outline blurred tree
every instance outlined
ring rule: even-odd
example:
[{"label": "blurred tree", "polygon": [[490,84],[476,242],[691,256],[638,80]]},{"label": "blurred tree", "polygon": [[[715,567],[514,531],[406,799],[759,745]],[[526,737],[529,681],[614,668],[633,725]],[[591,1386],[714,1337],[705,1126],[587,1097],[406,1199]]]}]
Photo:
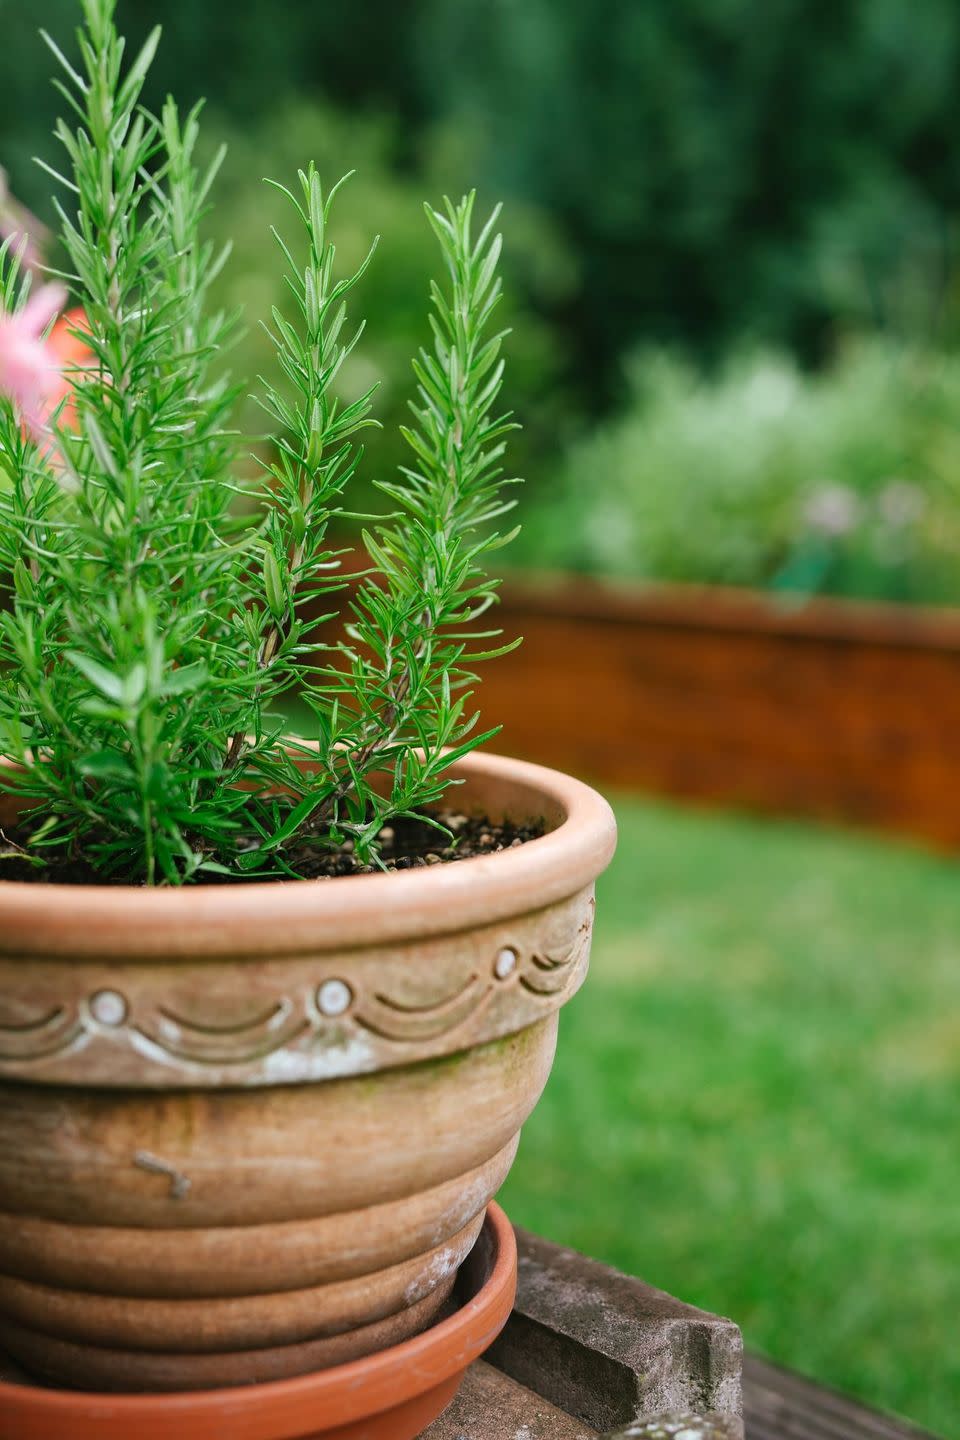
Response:
[{"label": "blurred tree", "polygon": [[[391,117],[389,169],[403,173],[428,166],[456,189],[475,178],[485,195],[502,194],[545,208],[580,261],[579,283],[527,297],[559,335],[581,398],[604,405],[618,390],[621,354],[639,338],[679,342],[709,359],[736,337],[787,345],[807,361],[828,353],[836,330],[878,323],[929,335],[953,323],[954,225],[960,202],[960,5],[945,0],[673,0],[369,0],[351,17],[333,0],[289,0],[271,13],[257,0],[121,0],[121,19],[135,42],[158,17],[166,28],[149,100],[172,88],[183,99],[206,93],[250,134],[297,91]],[[38,21],[65,37],[76,22],[77,0],[43,0],[42,14],[18,0],[0,0],[0,160],[23,199],[44,213],[46,182],[27,162],[46,143],[58,102],[46,82],[51,63],[34,32]]]},{"label": "blurred tree", "polygon": [[[411,66],[409,24],[391,0],[366,0],[364,11],[365,39],[360,45],[356,28],[344,24],[341,6],[309,0],[284,0],[282,12],[271,16],[258,0],[121,0],[118,18],[132,48],[142,42],[152,25],[161,22],[165,37],[145,87],[145,101],[155,109],[168,92],[187,102],[204,95],[248,123],[271,111],[292,93],[318,90],[345,104],[371,104],[408,114],[418,109]],[[37,32],[42,24],[68,51],[80,14],[79,0],[44,0],[41,9],[13,0],[0,0],[0,155],[24,199],[42,208],[47,198],[48,182],[29,164],[32,154],[45,151],[61,101],[48,82],[54,65]]]},{"label": "blurred tree", "polygon": [[839,319],[891,320],[892,299],[906,270],[923,278],[920,320],[936,314],[952,249],[949,222],[960,203],[960,6],[946,0],[769,0],[761,7],[747,0],[429,0],[430,13],[418,36],[420,69],[436,115],[458,119],[476,141],[477,167],[495,189],[525,194],[557,214],[584,263],[583,289],[563,319],[577,338],[581,376],[601,398],[611,391],[618,353],[637,335],[685,342],[709,354],[737,335],[786,342],[810,359],[825,351]]}]

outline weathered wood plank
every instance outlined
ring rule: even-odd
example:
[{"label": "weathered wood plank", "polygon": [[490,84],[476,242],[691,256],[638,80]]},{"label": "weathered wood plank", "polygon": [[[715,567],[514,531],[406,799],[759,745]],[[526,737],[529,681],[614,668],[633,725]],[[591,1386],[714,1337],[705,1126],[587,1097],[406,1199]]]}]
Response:
[{"label": "weathered wood plank", "polygon": [[457,1397],[441,1418],[423,1434],[422,1440],[519,1440],[596,1440],[597,1432],[566,1415],[541,1397],[484,1362],[479,1362],[471,1368]]},{"label": "weathered wood plank", "polygon": [[776,1365],[749,1352],[744,1359],[744,1406],[746,1421],[746,1440],[937,1440],[930,1433],[897,1418],[883,1414],[857,1401]]},{"label": "weathered wood plank", "polygon": [[[937,1440],[928,1432],[872,1409],[753,1355],[744,1357],[745,1440]],[[456,1402],[424,1435],[423,1440],[532,1440],[595,1440],[597,1432],[570,1418],[530,1390],[482,1362],[471,1370]]]},{"label": "weathered wood plank", "polygon": [[634,1420],[637,1416],[672,1410],[710,1411],[739,1416],[741,1405],[742,1340],[735,1324],[683,1303],[649,1285],[521,1230],[517,1232],[519,1259],[518,1290],[513,1316],[488,1355],[492,1364],[569,1415],[602,1433]]}]

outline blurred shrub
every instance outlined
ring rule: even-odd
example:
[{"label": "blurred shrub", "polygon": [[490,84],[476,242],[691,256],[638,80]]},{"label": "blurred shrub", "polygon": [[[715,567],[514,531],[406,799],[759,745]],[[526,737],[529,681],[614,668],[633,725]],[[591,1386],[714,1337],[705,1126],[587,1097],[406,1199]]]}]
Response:
[{"label": "blurred shrub", "polygon": [[[241,128],[220,116],[207,116],[208,142],[224,134],[230,148],[216,188],[207,230],[220,241],[233,239],[233,252],[217,287],[217,299],[229,309],[244,307],[245,331],[231,359],[232,369],[245,378],[274,371],[273,347],[260,322],[270,322],[271,306],[287,307],[280,254],[269,231],[272,224],[291,237],[290,205],[261,179],[264,175],[293,186],[298,168],[313,158],[328,188],[350,167],[357,171],[340,192],[333,222],[339,262],[344,274],[358,266],[376,234],[384,236],[353,299],[351,323],[368,319],[363,338],[343,369],[340,391],[352,399],[378,381],[375,413],[385,429],[368,432],[363,472],[384,477],[409,458],[396,426],[408,420],[407,401],[413,386],[410,358],[429,338],[427,319],[429,278],[436,273],[435,247],[423,211],[423,200],[441,197],[428,156],[418,175],[401,172],[394,163],[395,141],[392,123],[382,118],[354,116],[312,102],[297,101],[278,108],[255,125]],[[525,425],[510,447],[510,466],[520,474],[554,456],[563,427],[562,346],[536,308],[536,298],[563,292],[575,279],[573,263],[549,218],[522,201],[512,201],[500,219],[505,238],[503,323],[512,327],[504,399]],[[263,412],[247,401],[240,416],[246,434],[263,431]],[[487,210],[496,197],[479,195],[479,209]]]},{"label": "blurred shrub", "polygon": [[960,600],[960,519],[956,490],[960,469],[960,359],[912,353],[875,339],[846,349],[829,372],[809,377],[780,353],[757,353],[736,359],[711,379],[664,352],[640,355],[630,367],[631,398],[621,415],[574,445],[550,494],[527,508],[519,558],[527,564],[657,580],[714,583],[914,601]]}]

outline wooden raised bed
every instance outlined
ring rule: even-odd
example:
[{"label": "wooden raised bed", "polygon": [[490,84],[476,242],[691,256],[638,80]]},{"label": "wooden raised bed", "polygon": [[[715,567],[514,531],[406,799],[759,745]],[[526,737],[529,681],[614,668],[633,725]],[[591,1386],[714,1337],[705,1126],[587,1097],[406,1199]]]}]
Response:
[{"label": "wooden raised bed", "polygon": [[750,810],[836,821],[897,832],[945,847],[960,847],[960,612],[824,600],[791,606],[754,592],[692,587],[633,587],[562,577],[506,584],[500,618],[507,636],[524,635],[522,649],[485,667],[481,697],[484,723],[503,722],[497,747],[611,785]]}]

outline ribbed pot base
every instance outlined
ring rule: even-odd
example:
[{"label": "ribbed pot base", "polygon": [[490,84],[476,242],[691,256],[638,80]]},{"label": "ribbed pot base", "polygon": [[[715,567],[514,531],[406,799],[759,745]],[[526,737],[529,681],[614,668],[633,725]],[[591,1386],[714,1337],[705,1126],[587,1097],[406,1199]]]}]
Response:
[{"label": "ribbed pot base", "polygon": [[439,1317],[452,1292],[458,1268],[472,1250],[484,1220],[483,1212],[437,1249],[377,1274],[310,1290],[205,1301],[134,1301],[127,1298],[67,1292],[1,1277],[0,1347],[39,1379],[72,1388],[121,1392],[194,1390],[268,1382],[334,1367],[395,1345],[422,1331]]},{"label": "ribbed pot base", "polygon": [[516,1275],[516,1246],[510,1224],[497,1205],[491,1205],[481,1235],[461,1270],[449,1312],[414,1337],[362,1359],[291,1379],[249,1384],[240,1389],[110,1396],[0,1381],[0,1410],[6,1434],[23,1440],[89,1440],[205,1440],[295,1440],[415,1440],[452,1399],[468,1366],[486,1349],[500,1331],[512,1308]]},{"label": "ribbed pot base", "polygon": [[425,1329],[436,1319],[450,1296],[455,1278],[453,1274],[423,1300],[383,1320],[337,1335],[289,1345],[224,1353],[192,1354],[114,1349],[61,1340],[0,1319],[0,1345],[27,1371],[41,1381],[83,1390],[137,1393],[199,1390],[270,1382],[331,1368],[397,1344]]},{"label": "ribbed pot base", "polygon": [[[0,1138],[14,1130],[24,1143],[0,1147],[0,1230],[0,1345],[31,1373],[56,1385],[122,1393],[186,1391],[273,1381],[337,1366],[400,1343],[437,1320],[512,1159],[520,1127],[543,1088],[555,1048],[556,1012],[532,1027],[453,1057],[321,1085],[155,1095],[27,1086],[0,1110]],[[176,1193],[168,1177],[132,1164],[137,1136],[153,1125],[147,1148],[191,1180],[186,1194]]]}]

